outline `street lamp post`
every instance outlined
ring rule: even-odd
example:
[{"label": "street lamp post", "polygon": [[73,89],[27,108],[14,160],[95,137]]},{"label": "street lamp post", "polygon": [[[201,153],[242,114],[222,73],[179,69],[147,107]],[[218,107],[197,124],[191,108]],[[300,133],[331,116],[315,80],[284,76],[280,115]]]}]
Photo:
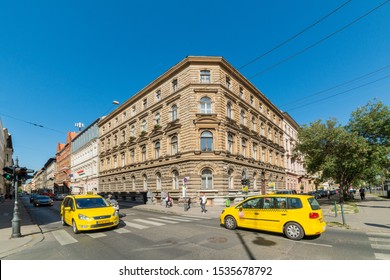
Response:
[{"label": "street lamp post", "polygon": [[18,201],[18,191],[17,187],[19,179],[17,174],[17,170],[15,169],[19,168],[18,163],[18,159],[16,159],[16,165],[13,169],[13,181],[14,199],[15,199],[13,216],[12,223],[12,233],[11,237],[14,238],[21,237],[21,227],[20,222],[21,220],[19,216]]}]

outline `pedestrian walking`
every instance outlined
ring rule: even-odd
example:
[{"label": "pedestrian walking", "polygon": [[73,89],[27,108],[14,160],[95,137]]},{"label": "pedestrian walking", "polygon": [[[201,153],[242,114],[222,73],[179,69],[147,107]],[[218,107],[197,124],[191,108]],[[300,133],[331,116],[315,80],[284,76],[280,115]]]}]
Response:
[{"label": "pedestrian walking", "polygon": [[192,198],[189,198],[185,200],[185,205],[184,203],[185,207],[184,205],[184,210],[187,211],[190,209],[191,199]]},{"label": "pedestrian walking", "polygon": [[201,198],[200,199],[201,212],[204,214],[207,212],[206,208],[207,198],[205,194],[206,193],[203,193]]},{"label": "pedestrian walking", "polygon": [[360,188],[359,192],[360,194],[361,200],[365,200],[365,189],[364,188]]},{"label": "pedestrian walking", "polygon": [[228,207],[232,206],[231,205],[231,202],[229,197],[228,197],[225,202],[225,206]]},{"label": "pedestrian walking", "polygon": [[168,192],[167,195],[165,199],[166,203],[166,208],[168,208],[172,206],[172,199],[169,194]]}]

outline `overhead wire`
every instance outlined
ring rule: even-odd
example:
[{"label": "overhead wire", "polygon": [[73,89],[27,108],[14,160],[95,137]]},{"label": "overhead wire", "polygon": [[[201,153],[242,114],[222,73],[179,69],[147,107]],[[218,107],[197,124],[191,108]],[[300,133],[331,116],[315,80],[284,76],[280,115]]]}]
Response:
[{"label": "overhead wire", "polygon": [[251,79],[261,74],[263,74],[276,67],[284,63],[301,54],[307,51],[323,42],[332,37],[338,33],[346,29],[357,22],[369,15],[389,2],[390,0],[386,0],[379,5],[362,15],[351,22],[345,25],[341,28],[335,31],[323,38],[312,44],[300,51],[280,61],[261,71],[250,77],[248,78]]},{"label": "overhead wire", "polygon": [[324,93],[335,89],[352,83],[360,80],[378,73],[390,68],[390,65],[388,65],[378,69],[353,79],[347,81],[336,85],[324,90],[322,90],[316,93],[309,95],[303,97],[295,100],[278,106],[279,107],[285,107],[285,106],[301,102],[302,101],[313,97]]}]

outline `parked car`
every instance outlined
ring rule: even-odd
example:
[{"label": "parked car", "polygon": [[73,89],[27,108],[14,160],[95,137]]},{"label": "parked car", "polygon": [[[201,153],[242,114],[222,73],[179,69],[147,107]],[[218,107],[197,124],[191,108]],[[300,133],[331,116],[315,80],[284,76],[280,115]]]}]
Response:
[{"label": "parked car", "polygon": [[45,205],[48,206],[53,206],[53,201],[49,196],[43,195],[36,195],[33,201],[33,205],[36,207]]},{"label": "parked car", "polygon": [[71,225],[74,233],[76,234],[82,231],[96,230],[102,228],[114,228],[118,226],[119,222],[119,214],[110,203],[107,202],[102,196],[98,195],[86,194],[88,195],[67,195],[62,202],[60,212],[62,225]]},{"label": "parked car", "polygon": [[236,205],[223,210],[220,216],[220,222],[228,229],[234,229],[238,227],[282,233],[289,239],[298,240],[302,239],[306,235],[319,235],[326,230],[326,224],[324,220],[322,210],[318,202],[313,196],[305,195],[293,195],[276,194],[272,195],[262,195],[250,197]]},{"label": "parked car", "polygon": [[63,200],[66,196],[66,194],[61,193],[57,193],[56,195],[55,193],[53,199],[57,201]]}]

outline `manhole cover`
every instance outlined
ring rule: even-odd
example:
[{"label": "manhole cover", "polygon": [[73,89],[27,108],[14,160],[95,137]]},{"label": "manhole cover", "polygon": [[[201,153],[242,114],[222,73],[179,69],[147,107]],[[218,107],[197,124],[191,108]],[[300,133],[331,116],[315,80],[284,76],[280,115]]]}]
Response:
[{"label": "manhole cover", "polygon": [[221,237],[210,237],[212,238],[208,238],[208,242],[213,243],[223,243],[227,242],[227,238]]}]

